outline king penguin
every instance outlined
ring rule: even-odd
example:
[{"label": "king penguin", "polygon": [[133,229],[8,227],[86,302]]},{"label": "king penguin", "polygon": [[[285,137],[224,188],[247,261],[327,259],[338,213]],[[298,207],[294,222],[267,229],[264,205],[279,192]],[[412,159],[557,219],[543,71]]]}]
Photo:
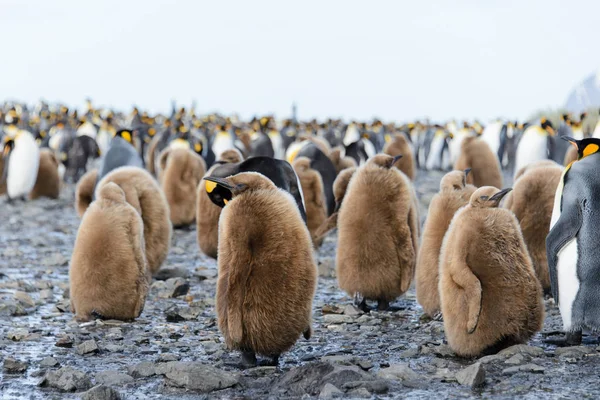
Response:
[{"label": "king penguin", "polygon": [[133,144],[133,135],[132,131],[124,129],[118,131],[111,141],[110,146],[102,162],[97,179],[98,182],[111,171],[122,166],[130,166],[143,168],[143,161]]},{"label": "king penguin", "polygon": [[568,346],[580,344],[582,340],[582,331],[586,329],[597,331],[600,327],[600,257],[600,248],[597,243],[598,231],[600,224],[600,207],[597,201],[600,190],[600,139],[591,138],[579,140],[567,137],[567,140],[577,147],[578,160],[566,167],[556,190],[554,206],[550,226],[550,231],[546,239],[546,247],[552,295],[559,308],[563,323],[563,329],[566,333],[565,338],[558,340],[548,339],[549,343]]},{"label": "king penguin", "polygon": [[516,156],[515,167],[514,171],[517,172],[522,168],[531,163],[545,159],[552,158],[552,156],[549,151],[552,143],[551,137],[555,135],[554,129],[550,121],[545,118],[541,118],[540,124],[530,126],[524,131],[517,147]]},{"label": "king penguin", "polygon": [[39,164],[39,149],[32,134],[29,132],[18,128],[12,124],[5,127],[4,143],[2,156],[4,160],[4,164],[3,175],[0,179],[0,185],[6,181],[7,187],[7,195],[9,199],[26,198],[34,187],[37,176]]}]

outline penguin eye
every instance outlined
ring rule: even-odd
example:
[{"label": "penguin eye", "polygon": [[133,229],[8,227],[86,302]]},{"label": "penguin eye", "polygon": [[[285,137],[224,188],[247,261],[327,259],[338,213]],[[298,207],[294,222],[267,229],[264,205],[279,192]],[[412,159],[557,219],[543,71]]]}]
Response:
[{"label": "penguin eye", "polygon": [[480,196],[480,200],[485,201],[489,200],[489,196]]}]

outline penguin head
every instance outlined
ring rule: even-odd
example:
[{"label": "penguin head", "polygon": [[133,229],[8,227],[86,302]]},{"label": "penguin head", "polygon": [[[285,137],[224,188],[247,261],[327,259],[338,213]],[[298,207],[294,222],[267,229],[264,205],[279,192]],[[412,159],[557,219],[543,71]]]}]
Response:
[{"label": "penguin head", "polygon": [[240,151],[236,149],[230,149],[223,151],[220,156],[218,161],[219,161],[227,163],[238,163],[242,161],[243,161],[243,157]]},{"label": "penguin head", "polygon": [[115,137],[116,136],[123,138],[126,141],[131,144],[133,144],[133,138],[134,136],[133,131],[132,131],[128,129],[121,129],[115,133]]},{"label": "penguin head", "polygon": [[580,140],[565,136],[561,138],[569,142],[577,149],[578,155],[578,161],[592,154],[596,153],[600,151],[600,139],[594,138],[587,138]]},{"label": "penguin head", "polygon": [[542,117],[540,121],[541,128],[545,130],[549,135],[554,136],[556,132],[555,131],[552,124],[547,118],[543,117]]},{"label": "penguin head", "polygon": [[503,189],[501,190],[495,187],[489,186],[483,186],[476,190],[472,195],[469,203],[471,207],[478,208],[494,208],[498,206],[503,197],[511,191],[512,191],[512,188]]},{"label": "penguin head", "polygon": [[391,169],[402,156],[400,155],[393,157],[386,154],[377,154],[369,159],[367,162],[367,165],[374,165],[386,169]]},{"label": "penguin head", "polygon": [[274,183],[269,179],[263,175],[255,172],[244,172],[225,178],[209,177],[204,177],[206,190],[209,197],[213,203],[221,207],[226,206],[233,198],[242,194],[248,191],[265,190],[278,190]]},{"label": "penguin head", "polygon": [[448,173],[444,176],[440,182],[440,190],[443,191],[461,190],[464,189],[467,183],[467,176],[471,170],[470,168],[463,171],[452,171]]}]

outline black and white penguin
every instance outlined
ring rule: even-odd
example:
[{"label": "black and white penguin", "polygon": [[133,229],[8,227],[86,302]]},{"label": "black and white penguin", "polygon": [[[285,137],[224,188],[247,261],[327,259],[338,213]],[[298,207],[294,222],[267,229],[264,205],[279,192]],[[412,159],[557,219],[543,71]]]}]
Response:
[{"label": "black and white penguin", "polygon": [[426,158],[425,166],[426,170],[449,170],[451,167],[451,157],[449,147],[449,140],[452,139],[453,135],[440,126],[437,126],[429,145],[429,152]]},{"label": "black and white penguin", "polygon": [[550,226],[550,231],[546,239],[546,246],[552,294],[559,308],[563,322],[563,329],[566,333],[564,340],[548,340],[549,343],[561,345],[575,345],[581,343],[583,329],[596,331],[600,329],[600,273],[600,248],[598,244],[598,226],[600,226],[600,207],[597,200],[600,194],[600,139],[591,138],[580,140],[565,138],[577,147],[578,159],[565,168],[555,195],[555,201]]},{"label": "black and white penguin", "polygon": [[228,130],[222,126],[218,126],[212,139],[211,147],[216,159],[219,159],[221,154],[225,151],[235,148],[235,143],[236,139],[235,135]]},{"label": "black and white penguin", "polygon": [[541,118],[540,123],[529,126],[523,133],[518,145],[516,153],[516,158],[514,171],[516,173],[526,166],[534,162],[550,158],[552,158],[551,150],[552,146],[552,141],[551,137],[555,135],[555,131],[550,121],[545,118]]},{"label": "black and white penguin", "polygon": [[[279,160],[269,157],[251,157],[239,163],[225,163],[215,168],[209,176],[217,178],[224,178],[244,172],[257,172],[269,178],[277,187],[286,191],[293,196],[303,219],[306,223],[307,219],[305,204],[303,194],[298,176],[291,165],[287,161]],[[205,181],[206,191],[212,202],[218,206],[223,207],[231,200],[231,193],[216,185],[213,181]]]},{"label": "black and white penguin", "polygon": [[111,141],[109,148],[102,160],[97,179],[98,182],[111,171],[117,168],[125,166],[131,166],[143,168],[143,161],[133,144],[133,133],[131,130],[123,129],[117,132]]},{"label": "black and white penguin", "polygon": [[0,186],[6,181],[7,189],[7,195],[9,199],[26,198],[35,185],[38,171],[40,155],[39,148],[35,141],[34,137],[30,132],[18,128],[15,124],[12,123],[4,127],[4,131],[2,155],[4,163],[3,175],[0,179]]}]

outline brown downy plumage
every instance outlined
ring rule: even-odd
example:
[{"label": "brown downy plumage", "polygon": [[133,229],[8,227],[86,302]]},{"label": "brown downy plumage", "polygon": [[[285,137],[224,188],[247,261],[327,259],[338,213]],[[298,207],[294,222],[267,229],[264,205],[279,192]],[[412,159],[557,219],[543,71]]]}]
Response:
[{"label": "brown downy plumage", "polygon": [[415,192],[409,179],[400,171],[392,166],[398,159],[379,153],[357,169],[349,184],[340,209],[338,219],[338,242],[336,264],[336,272],[340,288],[352,296],[364,296],[359,307],[366,308],[365,299],[378,300],[380,309],[386,309],[390,302],[408,290],[413,278],[416,257],[418,249],[418,211]]},{"label": "brown downy plumage", "polygon": [[440,259],[440,277],[439,290],[446,337],[451,347],[458,355],[468,357],[497,351],[511,345],[525,342],[536,332],[542,328],[544,313],[543,294],[522,236],[518,222],[512,212],[496,207],[509,188],[501,191],[493,187],[482,187],[474,192],[468,205],[457,212],[444,239]]},{"label": "brown downy plumage", "polygon": [[470,169],[472,170],[468,178],[467,183],[471,183],[477,187],[490,186],[501,188],[503,180],[499,162],[497,157],[492,151],[487,143],[477,137],[470,136],[463,139],[461,146],[461,153],[454,167],[455,170],[461,170]]},{"label": "brown downy plumage", "polygon": [[546,237],[549,232],[554,203],[555,193],[563,172],[563,167],[552,161],[542,161],[535,163],[529,164],[526,171],[516,181],[510,199],[505,206],[513,212],[520,224],[523,238],[528,250],[537,276],[545,292],[549,292],[550,286],[546,249]]},{"label": "brown downy plumage", "polygon": [[198,185],[206,171],[206,165],[202,157],[189,149],[179,148],[171,149],[167,148],[161,154],[160,158],[161,162],[160,183],[169,205],[170,213],[170,220],[175,227],[188,225],[194,222],[196,215],[196,194]]},{"label": "brown downy plumage", "polygon": [[576,147],[570,146],[566,152],[563,164],[565,166],[567,166],[573,162],[577,161],[578,156],[578,152]]},{"label": "brown downy plumage", "polygon": [[469,170],[463,171],[452,171],[445,175],[440,182],[440,190],[431,200],[427,217],[425,223],[416,265],[415,279],[417,300],[426,314],[433,318],[440,310],[440,301],[438,289],[440,252],[445,234],[456,211],[467,204],[472,194],[477,189],[473,186],[465,183]]},{"label": "brown downy plumage", "polygon": [[[197,201],[196,216],[197,240],[200,248],[203,253],[212,258],[216,259],[218,252],[218,227],[220,214],[222,209],[213,203],[207,195],[204,183],[201,181],[197,188]],[[223,151],[218,161],[229,163],[238,163],[243,161],[242,153],[235,149]],[[210,176],[214,169],[220,166],[220,164],[214,164],[208,171],[205,176]]]},{"label": "brown downy plumage", "polygon": [[60,179],[58,171],[59,163],[53,152],[49,149],[40,149],[40,161],[35,185],[30,194],[30,199],[36,199],[40,197],[46,197],[54,199],[59,198],[60,186]]},{"label": "brown downy plumage", "polygon": [[300,181],[306,210],[307,220],[307,226],[314,244],[316,248],[322,244],[323,238],[314,236],[317,230],[327,218],[327,209],[322,179],[320,173],[316,170],[311,168],[311,160],[306,157],[299,157],[293,161],[293,167]]},{"label": "brown downy plumage", "polygon": [[155,135],[150,142],[148,146],[146,167],[153,176],[157,176],[158,170],[156,163],[156,161],[158,154],[157,147],[159,142],[161,138],[161,135]]},{"label": "brown downy plumage", "polygon": [[109,319],[131,320],[141,315],[149,286],[149,275],[144,249],[143,222],[138,212],[126,201],[124,191],[115,183],[108,183],[101,188],[96,201],[92,203],[83,217],[75,242],[69,273],[71,310],[75,315],[76,321],[88,321],[97,317]]},{"label": "brown downy plumage", "polygon": [[357,165],[356,161],[351,157],[342,157],[342,149],[338,147],[331,149],[329,156],[330,159],[334,165],[338,175],[342,170],[353,167],[356,167]]},{"label": "brown downy plumage", "polygon": [[93,200],[93,194],[95,189],[96,183],[98,176],[98,169],[92,169],[84,174],[79,180],[76,185],[75,202],[75,208],[77,212],[79,217],[81,218]]},{"label": "brown downy plumage", "polygon": [[333,186],[334,196],[336,204],[334,212],[327,218],[315,232],[314,235],[318,240],[323,240],[327,233],[336,228],[340,207],[347,190],[350,180],[358,168],[354,167],[346,168],[339,173],[334,182]]},{"label": "brown downy plumage", "polygon": [[149,271],[153,274],[157,272],[165,259],[170,247],[172,227],[169,217],[169,207],[164,194],[155,180],[148,171],[141,168],[128,166],[115,169],[102,179],[98,184],[96,191],[100,190],[105,183],[114,181],[125,193],[127,202],[133,206],[142,217],[147,262]]},{"label": "brown downy plumage", "polygon": [[412,148],[408,140],[403,133],[393,135],[391,142],[386,143],[383,149],[383,153],[387,154],[393,157],[400,155],[403,156],[395,166],[400,170],[414,182],[416,171],[416,167]]},{"label": "brown downy plumage", "polygon": [[302,333],[308,339],[311,334],[312,301],[314,296],[317,278],[317,272],[313,257],[311,239],[294,199],[261,174],[251,172],[238,174],[224,179],[214,178],[205,178],[231,191],[233,198],[223,209],[219,225],[219,237],[227,239],[219,241],[219,273],[217,285],[216,307],[219,328],[225,338],[228,348],[242,351],[245,364],[256,364],[255,353],[273,357],[275,364],[280,354],[291,348]]}]

